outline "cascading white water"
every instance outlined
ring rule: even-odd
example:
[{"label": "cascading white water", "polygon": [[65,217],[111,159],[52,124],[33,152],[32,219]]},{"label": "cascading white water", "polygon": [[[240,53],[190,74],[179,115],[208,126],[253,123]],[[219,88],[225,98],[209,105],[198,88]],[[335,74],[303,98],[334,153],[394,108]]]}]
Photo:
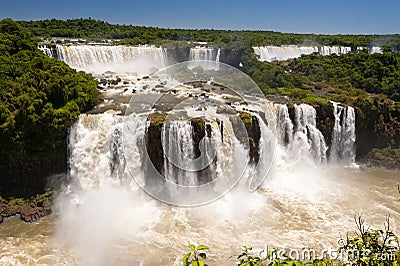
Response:
[{"label": "cascading white water", "polygon": [[334,128],[332,134],[332,142],[330,152],[330,160],[342,162],[346,164],[351,164],[355,162],[355,142],[356,138],[355,127],[355,112],[354,108],[350,106],[344,107],[339,105],[339,103],[333,102],[334,110],[335,121]]},{"label": "cascading white water", "polygon": [[276,129],[276,134],[278,138],[278,141],[281,145],[286,146],[286,144],[291,143],[293,139],[294,129],[294,127],[289,115],[287,105],[281,104],[274,104],[276,121],[275,125]]},{"label": "cascading white water", "polygon": [[370,46],[368,50],[370,54],[378,53],[382,53],[382,48],[378,46]]},{"label": "cascading white water", "polygon": [[[138,116],[134,119],[126,121],[122,117],[110,112],[100,114],[90,115],[82,114],[79,119],[70,130],[69,141],[69,160],[71,181],[65,191],[59,195],[57,209],[61,214],[62,220],[58,227],[56,238],[71,248],[77,257],[74,263],[89,265],[110,265],[109,259],[112,255],[109,250],[112,242],[127,238],[140,242],[145,241],[138,232],[142,231],[158,221],[160,211],[152,201],[146,201],[146,196],[134,183],[131,174],[142,174],[141,156],[143,141],[146,132],[147,118]],[[128,123],[134,135],[126,141],[134,144],[132,149],[124,149],[122,132],[124,123]],[[126,171],[125,160],[128,156],[136,165],[130,164],[130,171]],[[128,230],[120,230],[124,227]]]},{"label": "cascading white water", "polygon": [[274,125],[277,138],[281,146],[285,146],[288,152],[288,160],[293,162],[299,160],[312,158],[315,162],[326,162],[326,154],[327,148],[324,137],[320,131],[316,128],[316,110],[311,106],[306,104],[294,105],[294,121],[291,120],[289,114],[287,106],[282,104],[275,104],[272,106],[273,112],[272,119],[274,120],[269,122],[269,124]]},{"label": "cascading white water", "polygon": [[109,71],[121,73],[130,72],[144,74],[148,73],[151,69],[156,68],[156,69],[164,67],[167,65],[167,60],[166,49],[160,47],[144,45],[142,46],[129,46],[121,45],[117,46],[103,45],[57,45],[56,47],[58,59],[67,63],[70,67],[96,74],[100,74]]},{"label": "cascading white water", "polygon": [[220,62],[220,53],[221,51],[218,47],[217,51],[216,60],[215,59],[216,62]]},{"label": "cascading white water", "polygon": [[300,57],[303,54],[311,54],[318,51],[318,46],[310,46],[308,47],[292,45],[285,45],[283,46],[273,46],[257,47],[253,47],[256,54],[260,56],[260,61],[265,61],[269,62],[287,60],[287,59],[296,58]]},{"label": "cascading white water", "polygon": [[335,54],[339,55],[351,52],[351,47],[333,46],[308,46],[286,45],[280,46],[274,46],[256,47],[252,47],[255,53],[260,56],[259,60],[268,62],[279,61],[300,57],[302,55],[306,55],[311,54],[316,52],[322,55],[328,55]]},{"label": "cascading white water", "polygon": [[81,115],[79,121],[74,124],[70,131],[69,142],[70,158],[69,156],[70,175],[81,189],[90,189],[98,186],[112,177],[119,166],[122,166],[123,159],[121,143],[122,132],[121,118],[110,113],[95,115]]},{"label": "cascading white water", "polygon": [[54,58],[53,50],[46,45],[44,44],[40,45],[38,47],[39,51],[40,50],[49,57],[52,58]]},{"label": "cascading white water", "polygon": [[[189,61],[198,61],[203,60],[219,62],[220,58],[220,49],[218,48],[211,48],[196,46],[198,47],[191,48],[189,54]],[[218,69],[218,65],[211,63],[209,64],[206,63],[202,64],[202,67],[208,70],[214,69],[216,70]],[[189,66],[197,66],[197,63],[192,63],[194,64],[189,64]]]},{"label": "cascading white water", "polygon": [[298,157],[303,157],[309,155],[317,162],[322,162],[326,161],[326,151],[327,149],[324,138],[322,134],[316,127],[316,110],[312,106],[304,104],[294,105],[295,110],[294,117],[294,126],[295,130],[292,143],[289,144],[289,150]]},{"label": "cascading white water", "polygon": [[[188,185],[199,185],[197,173],[193,171],[189,172],[182,169],[196,169],[196,166],[192,165],[187,165],[192,163],[195,156],[193,134],[193,129],[190,121],[171,121],[170,125],[167,129],[164,125],[163,132],[164,140],[167,147],[165,151],[169,160],[164,160],[164,174],[166,179],[177,184]],[[176,167],[171,161],[178,162],[183,168]]]},{"label": "cascading white water", "polygon": [[202,60],[215,61],[219,62],[220,53],[220,49],[211,48],[203,47],[196,47],[190,49],[189,57],[189,61],[197,61]]},{"label": "cascading white water", "polygon": [[345,54],[351,52],[351,47],[337,46],[321,46],[320,48],[319,46],[318,52],[322,55],[326,55],[337,54],[335,55]]},{"label": "cascading white water", "polygon": [[[320,136],[312,137],[312,128],[317,124],[313,106],[301,105],[294,106],[292,122],[287,105],[271,104],[271,120],[267,118],[268,123],[263,123],[262,117],[257,115],[261,131],[261,142],[269,137],[267,133],[270,128],[282,142],[289,138],[287,147],[279,146],[285,154],[285,167],[276,164],[268,182],[254,193],[249,193],[246,186],[240,184],[221,199],[208,205],[194,208],[179,208],[157,202],[138,188],[131,175],[143,173],[142,153],[144,149],[144,138],[148,124],[146,117],[137,116],[127,122],[133,135],[124,141],[130,141],[135,149],[121,150],[121,124],[124,117],[109,113],[82,116],[70,131],[70,162],[72,183],[69,191],[59,197],[58,220],[54,221],[42,220],[41,225],[49,222],[51,228],[56,227],[55,240],[48,236],[53,233],[42,233],[26,246],[18,238],[10,237],[1,238],[0,254],[4,255],[0,262],[15,264],[27,262],[24,258],[10,255],[10,250],[14,253],[27,253],[34,258],[28,261],[32,264],[37,264],[130,265],[180,265],[182,257],[187,251],[187,243],[206,244],[213,247],[208,263],[218,265],[233,265],[243,243],[258,249],[268,245],[280,248],[327,247],[336,247],[338,232],[354,231],[353,216],[361,211],[371,213],[367,221],[376,228],[382,223],[382,217],[389,212],[394,217],[399,217],[396,207],[396,172],[387,177],[389,173],[362,171],[352,169],[334,168],[316,163],[305,164],[301,163],[290,165],[298,154],[298,150],[289,148],[296,143],[297,134],[302,136],[298,144],[307,148],[305,155],[314,156],[309,149],[319,150],[311,144]],[[187,122],[171,121],[172,125],[170,138],[175,138],[174,142],[182,142],[175,148],[193,155],[191,134],[194,128]],[[232,145],[228,144],[230,130],[224,130],[224,142],[221,141],[221,131],[217,122],[210,122],[217,149],[217,162],[213,171],[219,174],[223,171],[222,161],[228,159],[226,149],[239,144],[236,139]],[[234,164],[249,159],[248,150],[238,149],[233,151],[236,156],[232,159]],[[124,172],[124,156],[136,163],[130,173]],[[178,182],[189,184],[182,174]],[[372,196],[377,199],[374,205],[367,201]],[[269,153],[260,143],[261,154]],[[31,242],[39,252],[32,253]],[[351,107],[345,114],[352,117]],[[280,128],[280,121],[287,125]],[[229,120],[223,121],[229,127]],[[386,181],[382,186],[382,176]]]}]

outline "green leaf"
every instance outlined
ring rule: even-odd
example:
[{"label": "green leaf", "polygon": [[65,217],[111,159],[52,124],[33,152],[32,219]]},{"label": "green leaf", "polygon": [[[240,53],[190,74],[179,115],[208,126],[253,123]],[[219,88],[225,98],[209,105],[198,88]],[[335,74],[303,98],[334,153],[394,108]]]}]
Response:
[{"label": "green leaf", "polygon": [[199,266],[204,266],[204,262],[201,260],[198,261]]},{"label": "green leaf", "polygon": [[209,249],[209,247],[204,245],[199,245],[197,248],[197,250],[204,250]]},{"label": "green leaf", "polygon": [[192,266],[199,266],[199,263],[197,261],[193,261],[192,264]]},{"label": "green leaf", "polygon": [[185,266],[189,265],[188,260],[191,254],[190,252],[186,254],[185,255],[183,258],[183,266]]},{"label": "green leaf", "polygon": [[195,246],[193,244],[189,244],[188,246],[192,251],[196,251]]},{"label": "green leaf", "polygon": [[201,253],[198,255],[204,259],[208,258],[207,257],[206,253]]}]

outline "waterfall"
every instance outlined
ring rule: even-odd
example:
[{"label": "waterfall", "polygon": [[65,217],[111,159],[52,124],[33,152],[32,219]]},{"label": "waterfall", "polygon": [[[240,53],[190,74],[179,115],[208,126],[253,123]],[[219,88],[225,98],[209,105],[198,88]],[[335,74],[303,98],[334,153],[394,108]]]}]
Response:
[{"label": "waterfall", "polygon": [[316,127],[316,110],[312,106],[304,104],[295,105],[295,118],[294,116],[295,124],[295,132],[293,144],[293,151],[298,149],[304,151],[303,154],[309,153],[316,161],[321,162],[326,161],[326,153],[327,149],[324,138],[322,134]]},{"label": "waterfall", "polygon": [[[195,151],[195,145],[193,137],[194,135],[193,128],[190,121],[172,121],[169,127],[164,126],[163,131],[164,140],[166,144],[166,148],[165,152],[168,159],[164,161],[164,174],[166,179],[174,183],[184,185],[190,185],[192,186],[199,185],[198,173],[193,170],[198,169],[195,159],[196,156]],[[210,177],[211,181],[214,178]]]},{"label": "waterfall", "polygon": [[287,45],[283,46],[275,46],[257,47],[253,47],[254,50],[256,54],[260,56],[260,61],[265,61],[269,62],[285,60],[293,58],[297,58],[301,56],[303,54],[311,54],[315,52],[318,52],[318,47],[315,46],[305,47],[293,45]]},{"label": "waterfall", "polygon": [[249,191],[255,191],[264,181],[266,176],[269,172],[272,166],[273,161],[275,154],[276,143],[272,129],[269,128],[264,120],[261,115],[257,113],[252,114],[257,118],[260,129],[260,133],[259,152],[260,158],[257,164],[257,166],[250,170],[256,170],[254,171],[250,171],[251,175],[248,177]]},{"label": "waterfall", "polygon": [[287,105],[281,104],[277,104],[275,105],[276,111],[276,134],[277,132],[278,142],[282,145],[286,146],[285,145],[292,142],[294,131],[294,127],[292,122],[289,116]]},{"label": "waterfall", "polygon": [[257,47],[253,47],[254,53],[260,56],[259,61],[265,61],[269,62],[286,60],[299,57],[302,55],[306,55],[311,54],[316,52],[322,55],[328,55],[335,54],[339,55],[351,52],[351,47],[333,46],[308,46],[286,45],[280,46],[273,46]]},{"label": "waterfall", "polygon": [[142,46],[129,46],[121,45],[117,46],[101,45],[57,45],[56,48],[58,59],[67,63],[70,67],[96,74],[100,74],[109,71],[121,73],[130,72],[144,74],[167,65],[167,60],[166,49],[160,47],[144,45]]},{"label": "waterfall", "polygon": [[355,163],[355,142],[356,138],[355,129],[355,112],[354,108],[349,106],[345,107],[338,105],[340,103],[332,102],[334,109],[334,113],[335,121],[334,128],[332,134],[332,142],[330,152],[330,160],[341,161],[347,164]]},{"label": "waterfall", "polygon": [[200,47],[190,48],[189,59],[189,61],[197,61],[202,60],[215,61],[219,62],[220,54],[220,49],[212,48]]},{"label": "waterfall", "polygon": [[121,141],[121,119],[109,113],[95,115],[88,115],[84,114],[80,116],[79,120],[71,127],[69,138],[69,155],[70,174],[73,179],[78,182],[78,186],[84,189],[92,188],[99,185],[110,177],[119,172],[118,168],[123,164],[122,150],[120,145]]},{"label": "waterfall", "polygon": [[351,52],[351,47],[335,46],[323,46],[319,47],[319,52],[322,55],[326,55],[337,54],[335,55],[345,54]]},{"label": "waterfall", "polygon": [[[189,61],[193,61],[193,63],[189,64],[189,66],[194,67],[198,65],[195,61],[205,60],[219,62],[220,58],[220,49],[214,48],[199,47],[195,47],[190,49],[189,57]],[[215,69],[213,70],[218,70],[219,66],[214,64],[215,63],[210,62],[209,64],[207,63],[202,63],[202,67],[208,70]]]},{"label": "waterfall", "polygon": [[[135,163],[134,171],[136,175],[146,179],[144,156],[146,129],[149,125],[145,117],[139,116],[133,119],[129,126],[134,136],[124,139],[134,148],[126,150],[123,145],[123,132],[124,119],[112,113],[105,113],[94,115],[81,115],[79,120],[71,129],[69,139],[70,163],[70,175],[76,178],[78,185],[83,188],[94,187],[109,179],[116,180],[123,180],[127,178],[126,167],[126,155]],[[172,120],[162,128],[161,136],[165,145],[163,158],[162,174],[166,180],[179,185],[194,186],[205,184],[217,179],[220,174],[224,172],[231,159],[227,156],[234,153],[235,145],[233,141],[232,121],[225,119],[223,123],[225,129],[221,129],[221,122],[211,121],[206,122],[207,127],[196,133],[191,121]],[[265,159],[271,146],[264,143],[270,143],[270,138],[275,134],[278,145],[286,152],[285,161],[289,164],[304,159],[311,160],[318,163],[327,161],[327,147],[324,137],[316,125],[316,111],[312,106],[305,104],[294,105],[291,119],[288,107],[283,104],[271,104],[270,117],[266,117],[267,123],[256,113],[252,114],[258,119],[261,135],[259,150],[261,163]],[[333,102],[334,108],[335,123],[332,133],[332,141],[329,157],[330,161],[337,161],[349,164],[353,163],[355,158],[355,113],[353,107],[343,107]],[[244,161],[250,161],[249,153]]]},{"label": "waterfall", "polygon": [[378,53],[382,53],[382,48],[378,46],[370,46],[368,50],[370,54]]},{"label": "waterfall", "polygon": [[[131,120],[125,120],[123,117],[110,112],[99,114],[82,114],[79,119],[71,128],[68,141],[70,174],[71,177],[81,189],[85,190],[101,186],[101,185],[110,181],[117,182],[130,180],[126,168],[126,157],[130,158],[130,162],[136,162],[134,167],[130,164],[131,172],[138,175],[142,174],[142,156],[146,131],[148,124],[146,117],[137,117]],[[131,132],[135,134],[128,139],[123,139],[125,127],[129,127]],[[124,142],[129,143],[130,149],[126,149]]]},{"label": "waterfall", "polygon": [[49,57],[52,58],[54,58],[55,57],[53,53],[53,50],[51,48],[44,44],[40,45],[38,47],[39,51],[40,50]]},{"label": "waterfall", "polygon": [[272,109],[272,120],[268,124],[273,125],[277,139],[277,142],[287,151],[288,163],[292,163],[288,161],[296,161],[305,158],[310,158],[316,162],[325,162],[327,159],[326,155],[327,147],[324,137],[320,131],[316,128],[316,110],[311,106],[306,104],[294,105],[294,119],[292,121],[289,115],[289,111],[287,106],[283,104],[273,104]]}]

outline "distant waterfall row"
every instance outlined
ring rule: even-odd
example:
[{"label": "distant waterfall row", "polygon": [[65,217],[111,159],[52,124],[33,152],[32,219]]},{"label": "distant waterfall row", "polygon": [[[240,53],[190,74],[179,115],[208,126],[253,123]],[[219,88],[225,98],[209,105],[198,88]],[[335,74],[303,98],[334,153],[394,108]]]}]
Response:
[{"label": "distant waterfall row", "polygon": [[[119,72],[139,72],[144,70],[157,69],[164,67],[177,60],[174,58],[169,58],[166,48],[147,45],[132,46],[120,45],[58,45],[51,47],[41,43],[38,48],[43,51],[46,55],[63,61],[74,68],[98,74],[106,71]],[[308,46],[285,45],[279,46],[252,47],[254,51],[259,57],[260,61],[272,62],[290,59],[314,53],[318,53],[322,55],[328,55],[335,54],[339,55],[348,53],[352,51],[352,47],[340,46]],[[197,46],[190,49],[186,58],[181,58],[177,61],[193,61],[206,60],[220,62],[221,53],[221,49]],[[381,53],[382,51],[380,47],[373,46],[368,48],[369,53]],[[358,47],[357,50],[365,49],[362,47]]]},{"label": "distant waterfall row", "polygon": [[[335,54],[339,55],[348,53],[352,51],[351,47],[341,46],[308,46],[286,45],[280,46],[273,46],[257,47],[253,47],[254,52],[260,57],[260,61],[265,61],[270,62],[277,61],[281,61],[299,57],[302,55],[308,55],[314,53],[318,53],[322,55],[328,55]],[[379,47],[369,47],[369,53],[381,53],[381,48]],[[359,51],[363,47],[359,47]]]},{"label": "distant waterfall row", "polygon": [[[52,48],[43,44],[37,47],[48,56],[63,61],[73,68],[93,73],[94,74],[100,74],[109,71],[120,73],[135,73],[142,74],[150,72],[155,69],[159,69],[169,65],[166,48],[147,45],[132,46],[120,45],[116,46],[106,45],[57,45]],[[220,56],[220,49],[203,47],[195,47],[190,49],[189,55],[187,61],[207,60],[219,62]]]}]

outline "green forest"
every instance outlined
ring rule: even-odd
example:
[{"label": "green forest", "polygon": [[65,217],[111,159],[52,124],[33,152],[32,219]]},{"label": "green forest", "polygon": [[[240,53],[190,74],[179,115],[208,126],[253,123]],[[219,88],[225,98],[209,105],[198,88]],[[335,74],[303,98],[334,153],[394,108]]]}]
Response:
[{"label": "green forest", "polygon": [[[0,166],[3,176],[1,182],[6,181],[7,177],[17,179],[15,172],[24,172],[43,159],[43,155],[57,150],[64,142],[69,128],[78,118],[80,113],[92,107],[97,102],[97,83],[91,75],[73,70],[64,63],[46,56],[37,48],[37,41],[32,34],[16,22],[9,19],[0,20]],[[62,146],[60,150],[66,150]]]},{"label": "green forest", "polygon": [[304,34],[283,33],[270,31],[256,31],[240,30],[242,31],[202,29],[197,30],[191,29],[171,29],[152,27],[125,25],[115,25],[102,21],[89,18],[87,19],[79,19],[59,20],[55,19],[38,21],[19,21],[21,25],[32,32],[36,35],[44,38],[55,37],[82,38],[91,40],[114,39],[123,39],[124,43],[137,44],[163,44],[167,42],[206,42],[216,47],[222,47],[238,49],[253,46],[295,44],[310,45],[334,45],[351,46],[355,47],[360,46],[366,47],[371,45],[388,46],[395,50],[400,50],[400,35],[338,35]]}]

